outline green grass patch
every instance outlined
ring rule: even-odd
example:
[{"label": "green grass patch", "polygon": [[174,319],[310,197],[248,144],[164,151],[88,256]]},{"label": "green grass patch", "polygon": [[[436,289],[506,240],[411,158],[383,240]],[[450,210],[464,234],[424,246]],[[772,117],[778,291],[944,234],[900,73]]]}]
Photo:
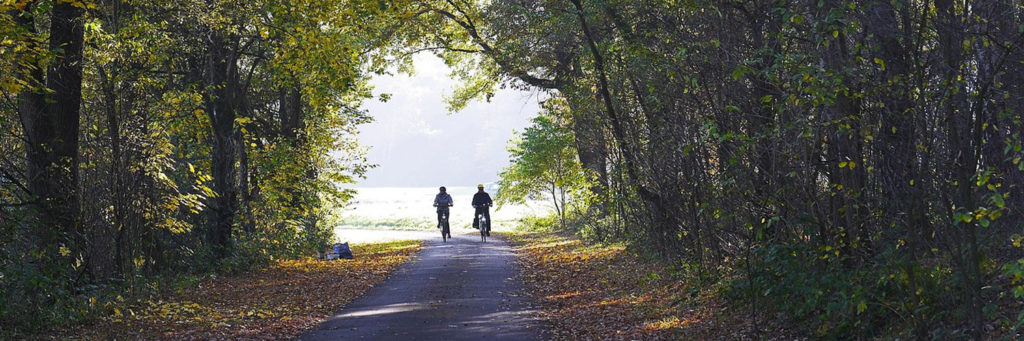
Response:
[{"label": "green grass patch", "polygon": [[416,218],[370,218],[358,216],[345,216],[340,219],[339,224],[339,228],[356,229],[402,230],[427,230],[436,228],[436,218],[432,217]]}]

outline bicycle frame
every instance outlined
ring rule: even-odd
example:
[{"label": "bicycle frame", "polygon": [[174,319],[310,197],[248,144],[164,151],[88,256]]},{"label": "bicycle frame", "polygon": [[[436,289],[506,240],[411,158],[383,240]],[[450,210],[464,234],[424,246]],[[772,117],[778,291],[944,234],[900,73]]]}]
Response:
[{"label": "bicycle frame", "polygon": [[449,220],[450,212],[447,208],[441,212],[440,220],[438,224],[439,229],[441,229],[442,237],[443,242],[447,242],[448,239],[451,239],[450,228]]}]

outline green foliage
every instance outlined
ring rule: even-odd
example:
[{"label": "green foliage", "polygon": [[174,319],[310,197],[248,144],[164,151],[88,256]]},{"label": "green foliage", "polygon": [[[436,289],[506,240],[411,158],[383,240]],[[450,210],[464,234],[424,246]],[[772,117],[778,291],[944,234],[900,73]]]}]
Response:
[{"label": "green foliage", "polygon": [[[1006,291],[999,296],[1007,295],[1017,300],[1024,299],[1024,258],[1011,262],[1005,263],[1001,269],[1002,274],[1010,278],[1010,284]],[[1008,335],[1020,335],[1024,330],[1024,311],[1020,311],[1016,315],[1010,314],[1000,320],[1002,327],[1008,330]],[[1015,247],[1020,248],[1023,237],[1019,235],[1014,235],[1013,242]]]},{"label": "green foliage", "polygon": [[511,165],[502,170],[498,184],[500,188],[496,196],[497,205],[523,203],[527,199],[541,200],[546,199],[550,200],[561,221],[562,229],[566,227],[566,216],[574,202],[583,201],[587,178],[578,158],[573,144],[574,137],[569,127],[570,122],[565,118],[569,113],[563,98],[553,98],[546,101],[542,113],[532,120],[532,125],[512,141],[509,150],[511,157]]},{"label": "green foliage", "polygon": [[[51,91],[36,80],[63,51],[49,48],[49,18],[57,0],[0,2],[0,95],[7,100],[0,102],[0,275],[0,320],[6,333],[71,323],[94,314],[113,314],[109,309],[83,309],[83,295],[121,290],[141,294],[149,278],[235,272],[279,260],[313,255],[334,241],[333,227],[327,224],[324,213],[345,204],[353,194],[342,186],[356,182],[369,167],[356,138],[359,126],[371,120],[359,105],[370,95],[367,77],[382,70],[396,22],[407,14],[382,2],[357,0],[253,1],[75,1],[72,5],[88,9],[82,19],[84,29],[83,74],[78,147],[80,181],[68,190],[80,193],[78,225],[55,245],[39,245],[38,233],[53,230],[49,217],[37,214],[34,194],[27,186],[26,136],[21,123],[25,113],[18,103],[27,93]],[[57,257],[59,264],[52,266],[37,262],[44,257]],[[211,217],[227,222],[218,226]]]},{"label": "green foliage", "polygon": [[[807,334],[832,339],[846,338],[852,335],[858,338],[873,338],[885,335],[900,335],[911,338],[922,333],[935,333],[942,335],[951,331],[941,328],[942,322],[955,314],[963,314],[963,307],[946,304],[939,293],[950,290],[951,274],[948,268],[937,267],[926,269],[912,263],[895,264],[891,267],[844,269],[841,262],[828,261],[834,257],[834,249],[824,248],[812,251],[807,245],[793,244],[777,244],[755,250],[755,259],[759,262],[746,277],[734,280],[730,286],[729,295],[754,309],[773,307],[793,320],[803,322],[797,325]],[[894,324],[889,318],[890,314],[905,316],[917,314],[924,319],[913,319]],[[878,260],[887,262],[893,254],[879,256]],[[912,287],[916,294],[906,295]]]},{"label": "green foliage", "polygon": [[554,231],[558,226],[559,221],[557,215],[549,215],[547,216],[531,216],[523,217],[521,221],[516,226],[517,231],[529,232],[545,232]]},{"label": "green foliage", "polygon": [[1017,299],[1024,299],[1024,259],[1020,259],[1015,262],[1005,263],[1002,269],[1003,273],[1011,278],[1012,285],[1011,290],[1013,297]]}]

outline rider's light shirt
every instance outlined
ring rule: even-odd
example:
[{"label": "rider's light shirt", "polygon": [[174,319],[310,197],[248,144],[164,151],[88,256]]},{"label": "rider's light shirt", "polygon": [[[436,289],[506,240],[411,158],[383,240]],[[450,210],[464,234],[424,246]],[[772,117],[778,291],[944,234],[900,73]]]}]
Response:
[{"label": "rider's light shirt", "polygon": [[447,193],[440,193],[435,196],[434,205],[437,205],[437,209],[439,212],[448,209],[448,206],[451,206],[453,203],[452,197]]}]

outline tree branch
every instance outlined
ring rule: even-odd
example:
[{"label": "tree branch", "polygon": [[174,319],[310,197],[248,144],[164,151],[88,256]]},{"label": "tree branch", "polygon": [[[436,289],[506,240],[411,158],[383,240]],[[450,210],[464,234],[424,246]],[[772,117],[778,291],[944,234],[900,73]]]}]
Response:
[{"label": "tree branch", "polygon": [[[475,44],[481,47],[481,52],[491,58],[505,73],[530,85],[546,89],[553,89],[557,87],[553,80],[534,76],[523,70],[516,68],[505,60],[502,54],[497,51],[481,37],[476,27],[465,12],[460,9],[457,5],[452,4],[461,15],[467,18],[467,21],[460,20],[458,16],[449,11],[437,8],[430,8],[429,10],[448,18],[461,27],[469,34]],[[447,0],[451,4],[452,0]]]}]

